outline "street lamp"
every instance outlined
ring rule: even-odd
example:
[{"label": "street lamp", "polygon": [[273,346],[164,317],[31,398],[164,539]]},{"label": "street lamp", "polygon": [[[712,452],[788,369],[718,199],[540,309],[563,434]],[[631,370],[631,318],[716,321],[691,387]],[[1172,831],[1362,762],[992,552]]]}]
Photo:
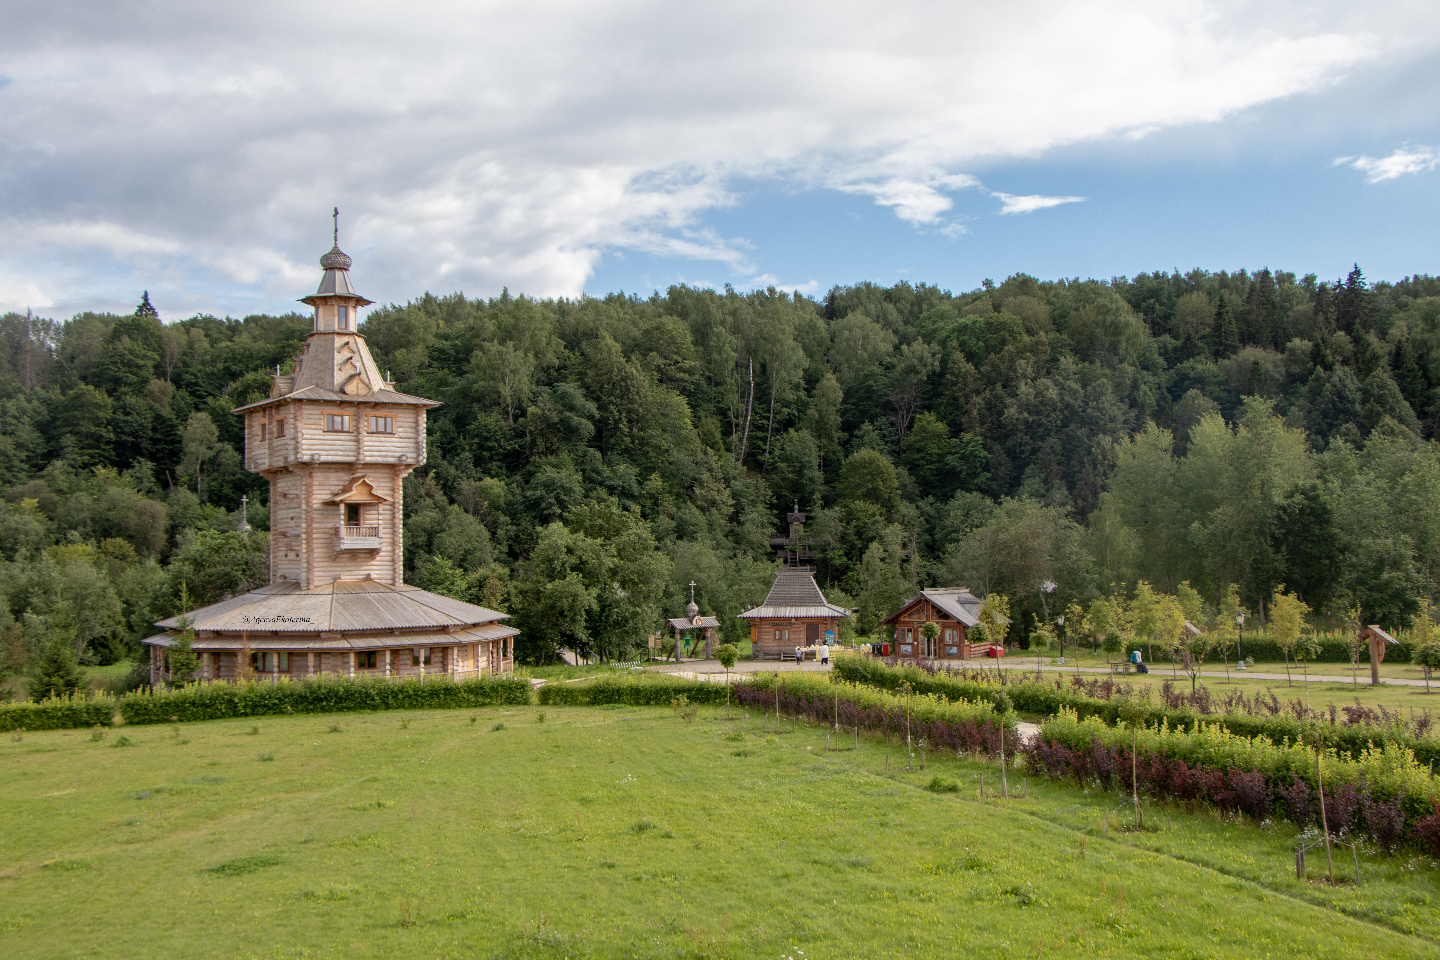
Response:
[{"label": "street lamp", "polygon": [[1243,626],[1245,621],[1245,617],[1243,613],[1237,613],[1235,617],[1235,621],[1237,625],[1239,634],[1237,642],[1237,647],[1239,663],[1237,669],[1241,670],[1245,669],[1245,660],[1243,652]]},{"label": "street lamp", "polygon": [[1042,603],[1042,611],[1044,615],[1045,621],[1048,625],[1049,620],[1048,613],[1048,605],[1046,597],[1055,590],[1057,585],[1052,581],[1047,579],[1040,584],[1040,588]]},{"label": "street lamp", "polygon": [[1060,660],[1063,665],[1064,659],[1064,641],[1065,637],[1064,630],[1065,618],[1063,614],[1056,617],[1056,623],[1059,628]]}]

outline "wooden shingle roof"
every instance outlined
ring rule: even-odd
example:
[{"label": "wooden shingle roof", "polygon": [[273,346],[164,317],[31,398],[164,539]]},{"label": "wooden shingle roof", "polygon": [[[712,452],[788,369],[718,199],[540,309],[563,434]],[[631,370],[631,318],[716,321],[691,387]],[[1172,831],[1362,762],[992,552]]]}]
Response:
[{"label": "wooden shingle roof", "polygon": [[[297,582],[286,581],[265,586],[248,593],[191,612],[187,616],[194,631],[279,633],[354,632],[472,627],[496,622],[509,615],[404,585],[398,587],[376,581],[336,581],[303,591]],[[173,630],[181,628],[177,617],[158,622],[157,626]]]},{"label": "wooden shingle roof", "polygon": [[851,613],[848,609],[831,604],[827,601],[810,571],[794,567],[781,567],[763,605],[739,614],[739,618],[752,619],[821,618],[847,617]]}]

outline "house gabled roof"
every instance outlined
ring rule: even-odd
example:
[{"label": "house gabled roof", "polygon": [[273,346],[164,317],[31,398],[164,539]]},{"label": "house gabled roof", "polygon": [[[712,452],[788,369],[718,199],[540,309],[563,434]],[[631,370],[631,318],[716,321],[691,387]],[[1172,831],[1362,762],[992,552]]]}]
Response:
[{"label": "house gabled roof", "polygon": [[763,605],[739,614],[739,618],[750,619],[831,618],[842,618],[850,615],[850,610],[829,603],[809,570],[789,566],[780,568]]},{"label": "house gabled roof", "polygon": [[978,598],[966,587],[953,588],[928,588],[922,591],[920,595],[906,600],[896,612],[880,622],[884,623],[892,623],[916,603],[927,600],[968,628],[978,623],[983,601]]}]

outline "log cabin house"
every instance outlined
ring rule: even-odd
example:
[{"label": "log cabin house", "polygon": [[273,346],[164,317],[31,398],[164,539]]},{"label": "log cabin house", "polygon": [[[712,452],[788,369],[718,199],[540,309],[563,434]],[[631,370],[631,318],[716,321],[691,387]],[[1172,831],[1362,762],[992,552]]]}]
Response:
[{"label": "log cabin house", "polygon": [[[904,602],[899,610],[880,622],[894,626],[896,635],[891,654],[899,659],[965,660],[982,656],[991,644],[987,642],[983,647],[969,643],[968,629],[979,622],[979,616],[983,602],[964,587],[951,588],[931,588],[922,590],[920,595]],[[933,621],[940,629],[939,636],[932,640],[922,637],[922,626]]]},{"label": "log cabin house", "polygon": [[250,675],[272,679],[318,675],[465,678],[512,671],[514,629],[501,622],[507,615],[403,584],[403,478],[426,460],[425,413],[438,402],[397,392],[380,373],[362,335],[356,331],[358,309],[372,303],[355,292],[349,277],[350,260],[337,243],[320,261],[324,273],[317,293],[301,300],[313,309],[313,328],[291,373],[274,375],[269,398],[235,409],[244,418],[245,465],[268,479],[270,487],[270,583],[254,591],[155,624],[167,631],[149,639],[152,685],[170,679],[166,651],[187,622],[195,633],[192,648],[201,658],[197,680],[232,680]]},{"label": "log cabin house", "polygon": [[750,622],[753,659],[783,659],[793,656],[795,648],[823,643],[834,644],[838,636],[839,622],[850,615],[850,610],[829,603],[814,578],[813,569],[806,564],[814,555],[803,547],[803,525],[807,515],[800,512],[797,503],[789,516],[790,536],[770,540],[782,563],[763,605],[737,615]]}]

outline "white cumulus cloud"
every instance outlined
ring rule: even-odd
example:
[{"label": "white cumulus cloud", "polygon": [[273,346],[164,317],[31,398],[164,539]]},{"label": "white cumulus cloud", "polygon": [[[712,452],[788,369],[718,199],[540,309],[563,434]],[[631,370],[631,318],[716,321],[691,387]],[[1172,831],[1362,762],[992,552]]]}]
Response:
[{"label": "white cumulus cloud", "polygon": [[[130,306],[146,284],[159,304],[234,311],[273,307],[303,294],[329,241],[329,211],[341,206],[342,245],[354,258],[361,291],[381,302],[429,290],[495,294],[502,285],[540,295],[580,293],[603,255],[632,251],[693,259],[739,280],[767,272],[747,242],[707,229],[706,215],[735,204],[734,185],[742,179],[867,196],[917,228],[952,234],[966,229],[952,213],[955,192],[978,188],[973,171],[1006,158],[1035,157],[1057,146],[1218,120],[1253,106],[1323,87],[1412,34],[1424,8],[1403,2],[1359,12],[1337,2],[1282,4],[1229,0],[1017,0],[1011,3],[706,0],[678,4],[656,0],[417,0],[411,3],[261,0],[238,4],[11,1],[0,41],[0,267],[10,296],[54,302],[56,311],[107,303]],[[1003,196],[1002,213],[1021,213],[1077,198]]]},{"label": "white cumulus cloud", "polygon": [[1372,184],[1394,179],[1406,175],[1430,172],[1440,165],[1440,152],[1433,148],[1423,146],[1412,148],[1406,147],[1398,148],[1387,157],[1377,158],[1367,155],[1337,158],[1331,166],[1350,166],[1365,173],[1367,182]]},{"label": "white cumulus cloud", "polygon": [[1004,215],[1028,213],[1070,203],[1084,202],[1087,198],[1078,196],[1056,196],[1034,195],[1020,196],[997,192],[992,195],[1004,201],[1000,213]]}]

